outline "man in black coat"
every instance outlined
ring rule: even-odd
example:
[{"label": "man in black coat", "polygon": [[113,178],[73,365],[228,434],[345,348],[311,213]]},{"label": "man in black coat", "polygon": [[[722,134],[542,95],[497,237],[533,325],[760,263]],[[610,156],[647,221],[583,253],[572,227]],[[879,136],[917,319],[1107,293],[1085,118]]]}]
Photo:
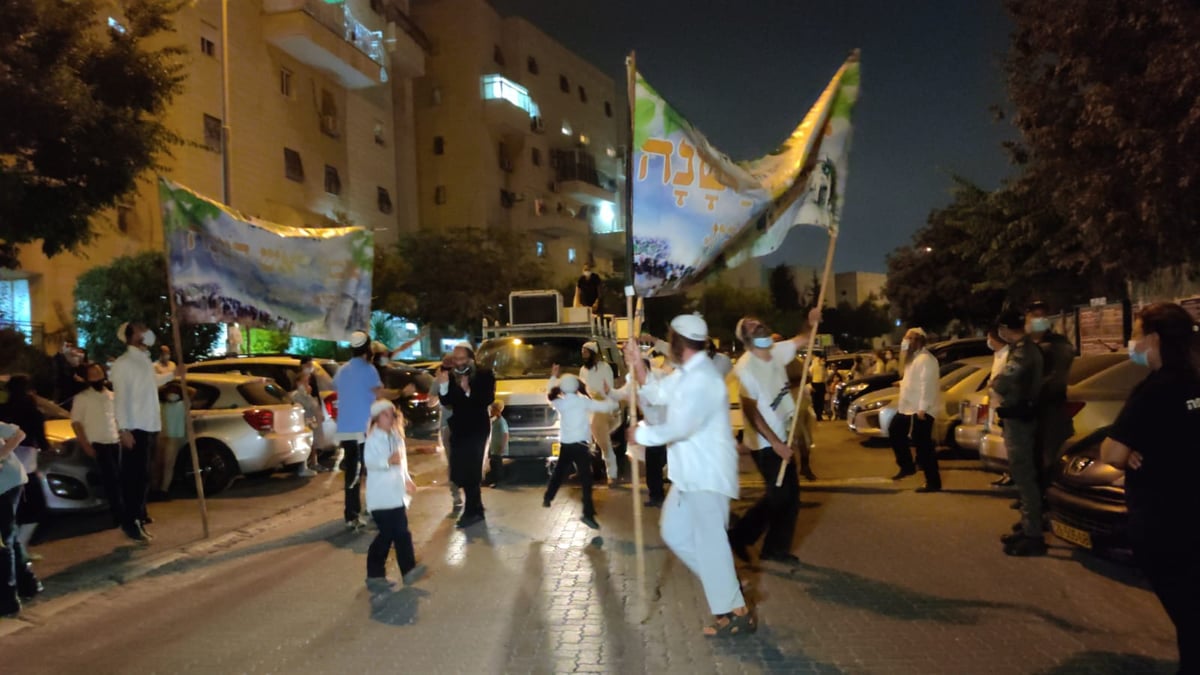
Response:
[{"label": "man in black coat", "polygon": [[450,434],[450,480],[464,491],[465,503],[462,515],[456,524],[459,529],[467,528],[484,520],[484,510],[481,498],[482,468],[491,426],[489,408],[495,400],[495,379],[491,370],[476,368],[474,349],[468,344],[459,344],[453,351],[449,367],[443,366],[437,377],[441,405],[450,407],[453,413],[448,422]]}]

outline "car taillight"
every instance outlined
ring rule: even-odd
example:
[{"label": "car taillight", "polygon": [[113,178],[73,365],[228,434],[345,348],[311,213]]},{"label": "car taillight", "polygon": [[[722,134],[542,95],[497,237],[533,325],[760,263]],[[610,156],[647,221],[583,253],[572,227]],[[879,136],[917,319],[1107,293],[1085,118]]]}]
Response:
[{"label": "car taillight", "polygon": [[1081,401],[1068,401],[1065,405],[1068,417],[1073,418],[1085,407],[1085,403]]},{"label": "car taillight", "polygon": [[989,410],[989,404],[983,403],[977,407],[976,423],[981,425],[987,422]]},{"label": "car taillight", "polygon": [[244,412],[243,416],[246,422],[253,428],[261,432],[268,432],[274,429],[274,414],[271,410],[251,409]]},{"label": "car taillight", "polygon": [[429,402],[430,396],[426,393],[421,393],[419,392],[410,397],[410,402],[414,405],[424,405]]},{"label": "car taillight", "polygon": [[326,396],[324,403],[325,403],[327,417],[336,421],[338,417],[337,393],[331,393]]}]

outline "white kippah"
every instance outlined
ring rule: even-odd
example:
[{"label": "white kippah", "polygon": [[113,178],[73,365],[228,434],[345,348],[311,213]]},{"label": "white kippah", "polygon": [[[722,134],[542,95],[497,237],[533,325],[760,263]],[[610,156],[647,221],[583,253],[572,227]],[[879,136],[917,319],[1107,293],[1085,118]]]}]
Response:
[{"label": "white kippah", "polygon": [[395,411],[395,406],[391,401],[384,399],[379,399],[372,404],[370,410],[370,418],[374,419],[387,410]]}]

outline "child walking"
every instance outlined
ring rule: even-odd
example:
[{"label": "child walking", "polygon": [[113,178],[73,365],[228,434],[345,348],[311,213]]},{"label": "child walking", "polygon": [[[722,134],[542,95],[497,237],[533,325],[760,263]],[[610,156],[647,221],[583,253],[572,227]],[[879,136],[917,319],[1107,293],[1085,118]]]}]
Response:
[{"label": "child walking", "polygon": [[573,466],[581,481],[583,513],[581,521],[592,529],[599,529],[592,497],[593,478],[589,442],[591,438],[591,413],[610,413],[618,407],[618,403],[610,398],[595,400],[589,397],[586,387],[576,376],[568,374],[558,378],[558,365],[554,365],[548,386],[550,402],[560,416],[560,454],[547,486],[542,506],[549,507],[565,477]]},{"label": "child walking", "polygon": [[367,552],[367,587],[373,592],[391,591],[396,585],[386,577],[386,563],[389,550],[394,549],[404,585],[412,585],[425,573],[425,566],[416,563],[411,533],[408,526],[407,511],[416,487],[408,471],[404,434],[394,405],[388,400],[378,400],[370,408],[370,420],[364,450],[363,463],[366,470],[366,506],[379,529]]}]

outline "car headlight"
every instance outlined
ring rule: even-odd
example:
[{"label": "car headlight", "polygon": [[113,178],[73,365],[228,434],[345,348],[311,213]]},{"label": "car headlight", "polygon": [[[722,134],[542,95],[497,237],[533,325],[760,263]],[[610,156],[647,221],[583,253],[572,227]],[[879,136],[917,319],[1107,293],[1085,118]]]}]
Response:
[{"label": "car headlight", "polygon": [[869,411],[878,409],[883,408],[891,404],[891,400],[884,399],[872,402],[863,407],[863,410]]},{"label": "car headlight", "polygon": [[861,393],[869,386],[865,383],[860,383],[847,386],[843,392],[847,395],[854,396]]}]

